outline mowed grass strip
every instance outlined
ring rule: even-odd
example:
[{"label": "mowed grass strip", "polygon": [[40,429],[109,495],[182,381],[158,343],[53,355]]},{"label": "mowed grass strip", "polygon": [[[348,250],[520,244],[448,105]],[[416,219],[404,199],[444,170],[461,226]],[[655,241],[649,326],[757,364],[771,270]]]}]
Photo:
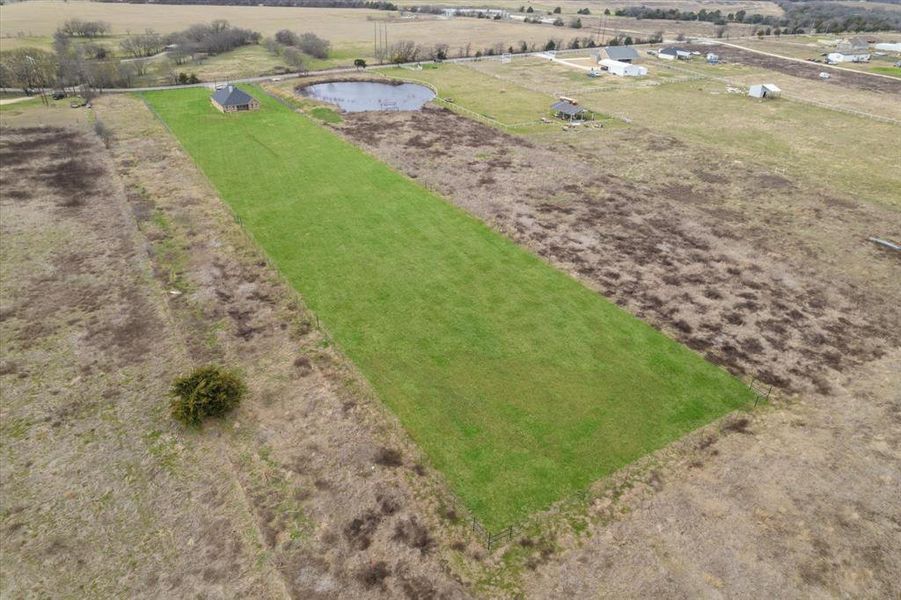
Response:
[{"label": "mowed grass strip", "polygon": [[224,115],[211,108],[207,91],[191,89],[145,95],[280,270],[303,295],[337,340],[471,510],[491,529],[503,527],[747,402],[750,394],[740,382],[519,247],[419,185],[255,89],[250,89],[263,105],[258,112]]}]

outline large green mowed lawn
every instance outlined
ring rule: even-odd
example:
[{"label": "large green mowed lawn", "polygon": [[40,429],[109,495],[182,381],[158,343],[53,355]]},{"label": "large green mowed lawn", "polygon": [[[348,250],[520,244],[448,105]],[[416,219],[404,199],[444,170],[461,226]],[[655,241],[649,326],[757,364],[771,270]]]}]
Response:
[{"label": "large green mowed lawn", "polygon": [[184,90],[146,94],[146,99],[169,126],[282,273],[295,286],[334,337],[474,514],[492,529],[508,525],[749,401],[749,392],[742,383],[496,233],[477,220],[323,128],[250,87],[262,103],[261,111],[226,116],[211,108],[206,90]]}]

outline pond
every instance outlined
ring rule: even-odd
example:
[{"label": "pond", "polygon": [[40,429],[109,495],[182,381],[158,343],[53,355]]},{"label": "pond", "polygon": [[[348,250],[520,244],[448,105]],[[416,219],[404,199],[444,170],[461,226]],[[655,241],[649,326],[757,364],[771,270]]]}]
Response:
[{"label": "pond", "polygon": [[346,81],[315,84],[299,89],[300,93],[314,99],[336,105],[346,112],[381,111],[401,111],[420,110],[424,104],[433,99],[436,94],[429,88],[422,85],[409,83],[395,84],[366,81]]}]

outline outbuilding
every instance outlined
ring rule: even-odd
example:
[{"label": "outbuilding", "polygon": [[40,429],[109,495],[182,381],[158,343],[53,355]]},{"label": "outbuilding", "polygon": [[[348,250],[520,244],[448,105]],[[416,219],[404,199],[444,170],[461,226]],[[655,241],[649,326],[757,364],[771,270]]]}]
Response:
[{"label": "outbuilding", "polygon": [[674,47],[666,47],[668,48],[663,48],[658,51],[657,56],[662,59],[669,60],[690,60],[691,54],[689,51]]},{"label": "outbuilding", "polygon": [[256,110],[260,107],[260,102],[242,90],[232,85],[228,85],[216,91],[211,97],[211,103],[219,110],[223,112],[230,112]]},{"label": "outbuilding", "polygon": [[778,98],[781,94],[781,89],[774,84],[758,84],[756,85],[752,85],[749,90],[749,96],[757,98]]},{"label": "outbuilding", "polygon": [[870,59],[870,54],[866,52],[858,52],[844,51],[842,52],[835,52],[827,54],[826,58],[828,63],[833,64],[847,62],[853,63],[868,62]]},{"label": "outbuilding", "polygon": [[599,64],[602,60],[607,59],[627,63],[631,63],[638,60],[640,57],[639,53],[631,46],[607,46],[596,49],[593,53]]},{"label": "outbuilding", "polygon": [[879,51],[888,52],[901,53],[901,43],[884,42],[882,43],[876,43],[874,46],[875,50]]},{"label": "outbuilding", "polygon": [[634,77],[647,75],[648,71],[646,67],[627,63],[609,59],[602,59],[599,64],[607,70],[611,74],[619,76],[629,76]]},{"label": "outbuilding", "polygon": [[580,106],[570,99],[562,99],[555,103],[550,107],[555,117],[567,120],[584,120],[592,118],[592,113],[587,109]]}]

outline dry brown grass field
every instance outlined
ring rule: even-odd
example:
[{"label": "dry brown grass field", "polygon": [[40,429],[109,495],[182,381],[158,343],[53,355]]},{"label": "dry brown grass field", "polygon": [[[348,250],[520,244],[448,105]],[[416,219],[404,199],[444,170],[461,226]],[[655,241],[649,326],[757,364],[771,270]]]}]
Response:
[{"label": "dry brown grass field", "polygon": [[[114,35],[142,32],[147,28],[166,33],[184,29],[186,25],[220,19],[270,35],[281,29],[312,32],[331,41],[337,49],[353,49],[368,54],[372,45],[374,21],[389,21],[389,41],[408,40],[427,46],[442,43],[451,44],[453,55],[470,43],[474,51],[501,44],[505,47],[524,41],[544,44],[549,38],[561,38],[567,41],[572,37],[592,35],[589,26],[594,27],[599,20],[593,17],[584,19],[585,27],[580,30],[522,23],[469,18],[444,19],[429,15],[398,14],[374,10],[220,6],[213,9],[203,6],[170,6],[150,4],[119,4],[76,1],[68,2],[36,0],[0,6],[0,49],[32,45],[49,45],[49,37],[63,21],[70,18],[99,19],[110,22]],[[713,35],[712,24],[643,20],[609,17],[606,27],[607,36],[616,34],[649,35],[659,30],[672,34]],[[730,32],[738,36],[747,26],[730,26]]]}]

